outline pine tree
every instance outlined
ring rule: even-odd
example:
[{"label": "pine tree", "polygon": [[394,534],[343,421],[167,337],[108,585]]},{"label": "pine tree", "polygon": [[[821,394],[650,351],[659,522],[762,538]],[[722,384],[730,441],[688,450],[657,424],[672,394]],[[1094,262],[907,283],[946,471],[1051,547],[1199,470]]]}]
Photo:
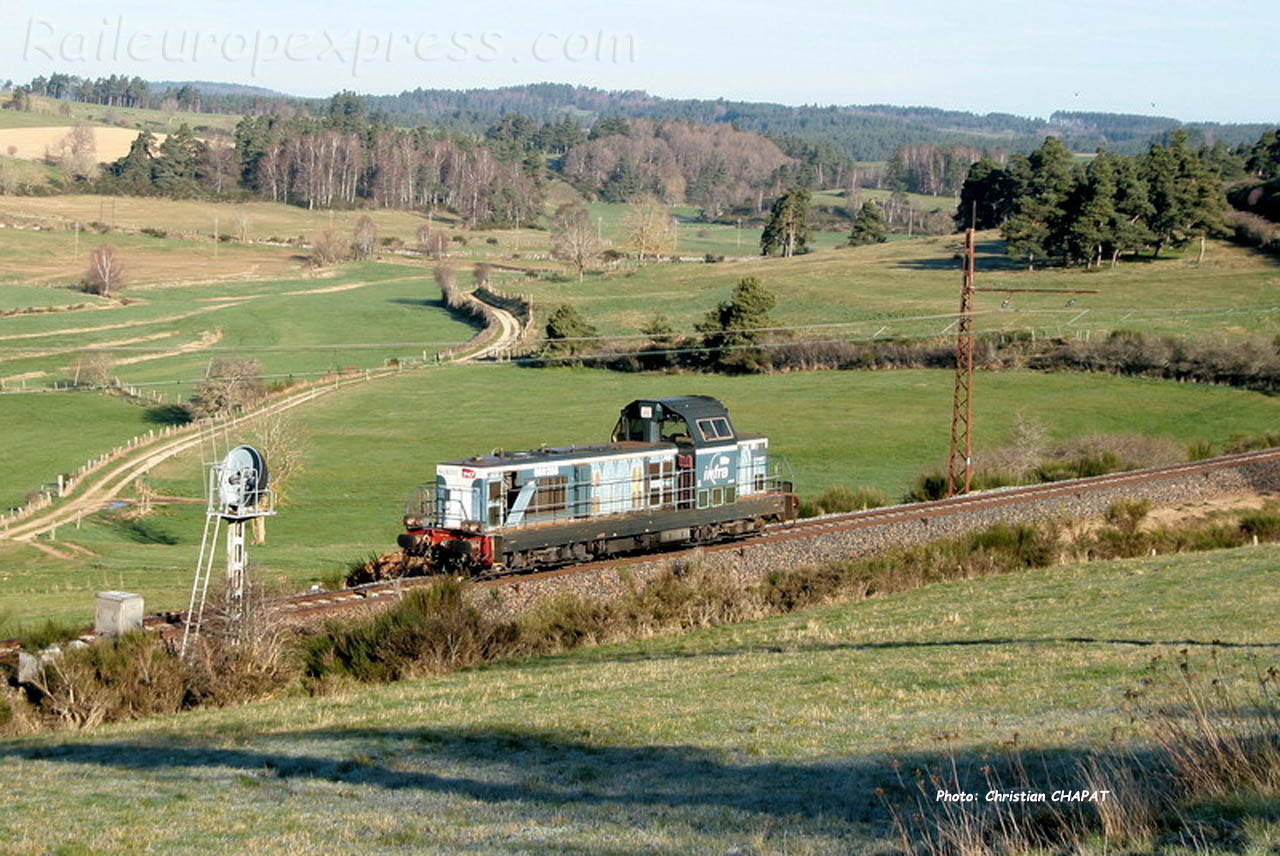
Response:
[{"label": "pine tree", "polygon": [[116,178],[118,187],[126,193],[146,194],[154,191],[153,176],[153,160],[152,149],[156,143],[154,137],[150,132],[142,131],[131,143],[129,152],[110,166],[109,170]]},{"label": "pine tree", "polygon": [[773,203],[770,219],[762,233],[761,240],[762,255],[779,255],[787,257],[807,252],[810,208],[810,195],[808,190],[801,188],[782,195]]},{"label": "pine tree", "polygon": [[763,359],[762,351],[751,346],[763,340],[765,334],[762,328],[773,326],[769,314],[776,304],[776,296],[754,277],[745,277],[737,284],[729,301],[720,303],[716,308],[708,312],[702,321],[695,326],[698,331],[705,334],[704,346],[710,349],[714,364],[721,369],[755,371]]},{"label": "pine tree", "polygon": [[1216,174],[1204,168],[1197,154],[1188,149],[1186,132],[1178,130],[1171,135],[1169,147],[1154,143],[1144,160],[1144,175],[1148,184],[1150,201],[1154,209],[1151,227],[1154,234],[1154,258],[1165,245],[1184,246],[1194,237],[1200,237],[1202,258],[1205,238],[1208,234],[1221,230],[1224,204],[1220,180]]},{"label": "pine tree", "polygon": [[1066,264],[1082,260],[1087,266],[1100,265],[1104,248],[1114,242],[1116,179],[1115,158],[1101,150],[1088,167],[1084,181],[1078,183],[1063,206],[1063,215],[1056,235],[1058,248]]},{"label": "pine tree", "polygon": [[587,352],[593,349],[595,342],[577,340],[592,339],[598,336],[596,328],[588,322],[575,307],[569,304],[561,304],[549,317],[545,326],[546,351],[555,354],[578,354]]},{"label": "pine tree", "polygon": [[1112,228],[1111,263],[1114,267],[1121,252],[1137,252],[1143,247],[1151,244],[1155,236],[1148,225],[1155,212],[1148,195],[1148,188],[1139,171],[1137,161],[1133,158],[1118,158],[1116,171],[1115,220]]},{"label": "pine tree", "polygon": [[859,246],[887,242],[888,226],[878,205],[868,199],[862,206],[855,220],[847,242],[849,246]]},{"label": "pine tree", "polygon": [[[1013,211],[1002,229],[1009,253],[1015,256],[1025,256],[1028,260],[1028,267],[1032,268],[1037,257],[1046,257],[1052,244],[1052,225],[1064,218],[1063,205],[1074,186],[1072,155],[1056,137],[1047,137],[1044,142],[1025,162],[1025,175],[1014,175],[1015,190]],[[1021,168],[1022,164],[1011,159],[1011,167]]]},{"label": "pine tree", "polygon": [[960,198],[954,218],[957,229],[965,229],[971,225],[980,230],[997,228],[1003,224],[1013,207],[1013,200],[1011,196],[1012,184],[1009,173],[990,158],[984,157],[971,165],[960,191]]},{"label": "pine tree", "polygon": [[184,122],[175,133],[168,135],[159,148],[159,155],[155,160],[153,166],[154,183],[158,191],[172,196],[190,196],[197,191],[196,172],[203,149],[202,143],[196,139],[189,126]]},{"label": "pine tree", "polygon": [[641,195],[644,190],[644,182],[632,159],[624,154],[618,161],[608,180],[601,189],[601,197],[608,202],[627,202]]}]

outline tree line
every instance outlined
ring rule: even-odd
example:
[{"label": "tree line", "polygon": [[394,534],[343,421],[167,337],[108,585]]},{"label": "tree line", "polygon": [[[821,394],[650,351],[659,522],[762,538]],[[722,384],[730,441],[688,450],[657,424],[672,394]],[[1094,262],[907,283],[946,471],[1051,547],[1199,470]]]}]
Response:
[{"label": "tree line", "polygon": [[1030,156],[1014,155],[1003,165],[984,157],[971,166],[961,191],[955,222],[960,229],[973,223],[979,229],[1000,228],[1011,255],[1025,259],[1029,267],[1051,260],[1066,265],[1101,265],[1105,259],[1114,265],[1121,256],[1149,252],[1156,257],[1165,247],[1181,247],[1192,241],[1206,236],[1225,233],[1226,202],[1223,187],[1224,178],[1235,178],[1248,168],[1250,147],[1242,146],[1225,154],[1219,147],[1192,148],[1184,131],[1176,129],[1166,143],[1155,142],[1140,156],[1120,156],[1103,149],[1083,167],[1057,137],[1048,137]]}]

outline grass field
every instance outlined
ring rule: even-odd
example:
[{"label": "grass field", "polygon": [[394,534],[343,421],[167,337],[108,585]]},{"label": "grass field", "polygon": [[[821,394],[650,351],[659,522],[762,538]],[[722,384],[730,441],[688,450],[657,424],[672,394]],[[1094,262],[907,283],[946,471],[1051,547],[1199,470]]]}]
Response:
[{"label": "grass field", "polygon": [[[310,471],[299,479],[294,506],[272,524],[277,536],[254,556],[270,574],[297,585],[392,545],[401,503],[438,461],[501,446],[598,441],[607,435],[618,407],[634,397],[702,391],[726,399],[745,428],[764,432],[794,462],[801,493],[812,496],[831,484],[870,485],[898,497],[916,474],[940,460],[945,451],[951,378],[944,372],[798,374],[748,378],[620,375],[587,371],[452,366],[443,372],[417,372],[324,402],[297,416],[313,437]],[[87,311],[17,315],[0,319],[0,376],[8,389],[68,381],[75,348],[107,348],[121,381],[159,390],[169,403],[184,400],[218,355],[260,359],[266,374],[282,380],[351,367],[376,367],[467,339],[474,329],[444,313],[427,263],[404,257],[344,265],[312,275],[299,266],[297,247],[225,243],[180,238],[81,232],[78,257],[71,232],[13,228],[0,230],[0,309],[99,301],[63,287],[81,276],[90,248],[108,242],[118,246],[134,284],[123,294],[130,302]],[[744,275],[757,275],[782,298],[774,317],[786,324],[846,323],[834,329],[838,338],[940,333],[951,318],[907,319],[955,312],[954,238],[926,238],[867,248],[824,250],[803,257],[717,264],[653,264],[574,282],[534,281],[502,268],[499,286],[535,295],[541,319],[557,302],[573,302],[607,333],[632,333],[658,310],[685,332]],[[1096,272],[1015,270],[988,235],[979,263],[979,286],[1097,288],[1099,295],[1011,295],[1008,309],[997,308],[1004,295],[979,296],[979,329],[1012,328],[1085,336],[1114,326],[1226,339],[1275,335],[1280,282],[1275,263],[1236,247],[1213,243],[1202,267],[1179,257]],[[1010,374],[979,378],[979,446],[1003,442],[1019,414],[1042,421],[1059,439],[1097,431],[1167,434],[1181,442],[1212,441],[1274,429],[1275,400],[1232,390],[1095,376]],[[82,561],[62,561],[28,547],[0,547],[13,587],[0,597],[0,610],[21,606],[24,616],[87,614],[90,592],[108,583],[144,591],[156,606],[181,601],[200,523],[197,510],[181,505],[137,524],[115,513],[88,520],[80,531],[59,533],[97,555]],[[83,393],[0,395],[0,435],[25,453],[0,464],[0,508],[20,504],[27,493],[165,417],[124,401]],[[201,232],[247,211],[251,238],[307,234],[326,225],[329,214],[263,203],[243,205],[82,196],[0,198],[0,214],[18,223],[65,227],[68,218],[113,220],[132,230],[162,222],[171,231]],[[454,261],[466,282],[469,263],[482,258],[522,266],[536,249],[525,243],[517,260],[514,232],[499,232],[494,246],[473,233]],[[189,459],[157,475],[164,493],[197,494],[197,463]],[[385,234],[413,237],[420,213],[371,211]],[[75,404],[83,405],[101,431],[85,431]],[[334,213],[335,226],[347,230],[358,212]],[[712,241],[727,242],[737,230],[721,226]],[[546,240],[545,232],[522,230],[518,240]]]},{"label": "grass field", "polygon": [[[940,585],[852,605],[829,606],[773,619],[493,666],[438,678],[317,698],[286,698],[244,707],[0,743],[9,788],[0,839],[9,853],[299,852],[737,853],[894,852],[896,840],[877,788],[900,794],[894,762],[908,781],[916,768],[946,771],[950,758],[976,763],[1004,758],[1012,745],[1027,754],[1032,777],[1047,790],[1074,781],[1084,751],[1135,744],[1142,732],[1126,710],[1125,691],[1137,686],[1149,661],[1189,648],[1194,664],[1208,666],[1207,640],[1226,643],[1214,652],[1226,678],[1275,663],[1274,616],[1280,597],[1274,578],[1280,549],[1266,546],[1226,552],[1063,567]],[[1219,808],[1233,833],[1227,842],[1154,843],[1159,853],[1268,852],[1280,838],[1273,803],[1259,797]]]},{"label": "grass field", "polygon": [[[138,302],[98,311],[64,312],[9,317],[0,328],[0,378],[30,377],[29,387],[69,381],[76,355],[64,349],[91,346],[131,349],[107,352],[114,361],[111,372],[128,383],[152,384],[171,402],[184,399],[215,357],[231,354],[258,357],[266,374],[277,378],[330,370],[346,365],[377,366],[394,357],[420,357],[422,348],[388,344],[378,348],[342,347],[342,343],[364,345],[375,332],[381,342],[433,343],[436,349],[471,338],[476,328],[449,316],[441,306],[438,287],[423,270],[397,265],[371,263],[351,266],[330,278],[223,284],[211,298],[201,287],[140,289],[133,293]],[[78,406],[94,409],[106,402],[125,417],[123,423],[144,430],[155,425],[143,408],[93,393],[51,393],[54,397],[14,394],[0,396],[0,423],[20,434],[34,423],[47,426],[44,433],[23,436],[38,444],[46,441],[50,447],[38,456],[8,459],[0,486],[0,503],[14,504],[38,483],[50,481],[57,471],[68,471],[119,442],[115,435],[87,436],[71,415]]]},{"label": "grass field", "polygon": [[[358,217],[369,215],[378,227],[380,236],[398,238],[408,243],[415,243],[417,227],[428,224],[427,215],[413,211],[382,209],[332,211],[310,211],[303,207],[260,201],[238,203],[121,196],[117,197],[82,194],[45,197],[0,196],[0,216],[51,224],[103,222],[129,232],[149,227],[162,229],[169,233],[212,237],[216,219],[219,233],[240,237],[240,218],[245,218],[244,235],[250,241],[309,239],[330,226],[349,236]],[[455,246],[453,250],[490,251],[485,238],[496,236],[509,252],[514,246],[514,238],[503,243],[504,230],[467,232],[467,247]],[[457,224],[456,216],[438,213],[431,222],[446,229]]]},{"label": "grass field", "polygon": [[132,130],[134,137],[139,129],[160,133],[175,130],[183,123],[190,125],[198,136],[205,136],[211,133],[231,134],[241,117],[233,114],[209,114],[110,106],[71,101],[60,101],[40,96],[31,96],[32,109],[28,111],[0,110],[0,129],[48,126],[69,126],[81,121],[95,125],[124,127]]},{"label": "grass field", "polygon": [[[0,126],[0,151],[20,159],[43,160],[47,155],[58,151],[62,141],[68,136],[69,128],[65,125],[9,127]],[[107,163],[117,160],[127,154],[131,144],[138,134],[137,130],[129,128],[94,126],[90,128],[94,138],[94,155],[99,163]],[[163,142],[164,134],[156,134],[156,144]]]},{"label": "grass field", "polygon": [[[956,313],[959,290],[959,236],[947,236],[897,241],[876,246],[834,249],[789,259],[778,258],[709,265],[651,265],[587,279],[585,283],[532,281],[523,287],[546,311],[564,301],[578,306],[589,321],[608,334],[633,333],[659,311],[680,331],[689,332],[706,311],[727,298],[737,280],[752,275],[776,293],[779,305],[772,315],[782,324],[842,324],[821,332],[840,338],[936,335],[951,323],[951,318],[918,318]],[[1271,258],[1225,243],[1211,243],[1203,266],[1189,258],[1173,257],[1123,264],[1113,269],[1027,271],[1010,261],[995,233],[982,233],[977,262],[977,288],[1093,290],[1099,293],[1046,294],[1034,293],[977,295],[975,330],[1035,330],[1040,335],[1100,335],[1117,328],[1184,335],[1212,335],[1229,339],[1280,333],[1280,269]]]},{"label": "grass field", "polygon": [[[73,286],[82,281],[89,266],[91,252],[99,246],[113,246],[119,253],[130,285],[124,295],[142,285],[211,282],[293,274],[300,277],[304,275],[301,264],[306,249],[249,244],[223,243],[215,250],[212,240],[186,240],[174,238],[156,238],[135,233],[102,234],[82,229],[77,237],[71,228],[61,228],[56,231],[10,228],[1,231],[0,250],[0,284],[48,286]],[[17,291],[10,291],[16,302]]]},{"label": "grass field", "polygon": [[[586,369],[535,370],[504,366],[443,367],[361,386],[296,411],[295,425],[309,437],[306,467],[290,487],[291,501],[270,524],[268,544],[254,548],[251,558],[263,579],[295,588],[338,573],[372,553],[393,549],[403,506],[415,485],[431,478],[437,462],[502,448],[598,442],[608,437],[619,408],[634,398],[691,393],[713,394],[729,406],[739,430],[768,434],[772,450],[789,457],[801,495],[812,496],[832,484],[869,485],[899,497],[919,472],[944,460],[947,449],[952,376],[945,371],[833,372],[739,377],[626,375]],[[1055,440],[1097,432],[1142,432],[1188,442],[1273,430],[1280,406],[1272,397],[1229,389],[1102,376],[1010,372],[979,375],[975,386],[980,415],[975,440],[978,450],[1007,442],[1020,415],[1042,422]],[[204,517],[200,506],[176,505],[134,521],[116,510],[87,519],[80,530],[63,526],[57,541],[78,545],[94,555],[58,560],[28,545],[0,543],[0,566],[5,568],[0,609],[27,623],[49,615],[81,619],[91,616],[93,592],[108,587],[143,592],[152,609],[184,604]],[[188,455],[153,471],[151,485],[163,495],[200,496],[199,459]],[[0,482],[26,485],[37,474],[25,468]],[[31,396],[6,396],[0,404],[21,407]],[[230,442],[252,438],[250,430]]]},{"label": "grass field", "polygon": [[[958,200],[952,196],[943,196],[912,193],[904,193],[910,207],[918,211],[951,213],[955,211]],[[834,207],[850,207],[850,201],[845,191],[827,190],[812,193],[812,204]],[[859,188],[857,192],[859,203],[869,200],[883,204],[892,195],[893,191],[870,188]]]}]

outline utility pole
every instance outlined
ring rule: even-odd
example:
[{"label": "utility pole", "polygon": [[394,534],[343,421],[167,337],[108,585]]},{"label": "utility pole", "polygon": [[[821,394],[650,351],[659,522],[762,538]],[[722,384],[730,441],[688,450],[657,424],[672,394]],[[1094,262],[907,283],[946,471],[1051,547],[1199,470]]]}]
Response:
[{"label": "utility pole", "polygon": [[971,227],[965,232],[964,268],[957,328],[956,367],[948,474],[946,496],[969,492],[971,484],[972,444],[971,430],[972,420],[973,339],[972,323],[975,256],[975,230]]},{"label": "utility pole", "polygon": [[[946,493],[947,497],[967,492],[971,489],[972,456],[973,313],[975,262],[975,229],[971,226],[965,234],[963,279],[957,325],[956,368],[950,448]],[[1097,290],[1081,289],[1036,289],[990,288],[982,292],[1020,293],[1025,292],[1086,294],[1096,294]]]},{"label": "utility pole", "polygon": [[213,236],[214,240],[214,256],[216,260],[218,256],[218,246],[220,238],[219,233],[219,222],[216,216],[214,218],[214,232]]}]

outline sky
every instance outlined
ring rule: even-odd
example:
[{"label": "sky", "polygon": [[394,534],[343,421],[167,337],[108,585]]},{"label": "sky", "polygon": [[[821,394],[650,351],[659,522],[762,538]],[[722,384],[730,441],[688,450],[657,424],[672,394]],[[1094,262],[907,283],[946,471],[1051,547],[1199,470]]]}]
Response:
[{"label": "sky", "polygon": [[115,73],[155,80],[212,80],[256,85],[297,95],[326,96],[343,89],[382,94],[417,88],[477,88],[546,81],[619,89],[643,89],[655,95],[808,104],[898,104],[1045,117],[1057,109],[1155,114],[1186,120],[1276,122],[1280,117],[1280,76],[1277,67],[1280,4],[1274,0],[1112,0],[1050,0],[939,2],[704,0],[612,0],[608,2],[383,0],[375,11],[348,4],[225,0],[197,5],[146,0],[115,5],[64,0],[11,1],[0,39],[0,75],[20,82],[54,71],[93,77]]}]

